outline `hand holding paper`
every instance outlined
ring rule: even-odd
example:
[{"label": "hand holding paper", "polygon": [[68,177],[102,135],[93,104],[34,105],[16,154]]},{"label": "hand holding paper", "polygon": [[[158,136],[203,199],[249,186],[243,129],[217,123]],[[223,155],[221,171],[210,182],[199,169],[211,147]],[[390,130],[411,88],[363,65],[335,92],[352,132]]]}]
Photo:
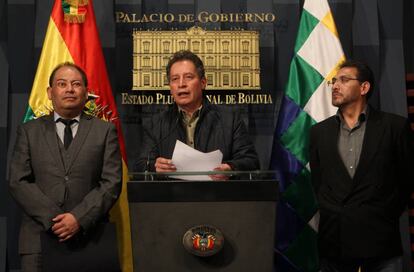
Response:
[{"label": "hand holding paper", "polygon": [[[212,171],[216,168],[220,166],[222,161],[223,155],[220,150],[216,150],[208,153],[204,153],[197,150],[177,140],[176,143],[172,158],[172,161],[178,171]],[[174,178],[178,178],[186,180],[212,180],[212,178],[207,175],[185,175],[181,176],[174,176]]]}]

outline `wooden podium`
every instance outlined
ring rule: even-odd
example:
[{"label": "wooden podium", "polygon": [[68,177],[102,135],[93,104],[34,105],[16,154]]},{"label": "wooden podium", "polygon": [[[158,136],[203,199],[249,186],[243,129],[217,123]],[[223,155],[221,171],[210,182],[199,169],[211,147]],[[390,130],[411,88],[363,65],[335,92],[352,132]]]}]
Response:
[{"label": "wooden podium", "polygon": [[[171,272],[200,271],[240,271],[271,272],[273,268],[275,234],[276,202],[278,195],[278,182],[272,181],[170,181],[129,181],[128,186],[128,193],[131,227],[134,267],[134,271],[142,272],[165,271]],[[183,237],[186,232],[197,226],[212,226],[220,231],[224,238],[222,249],[214,255],[206,257],[197,256],[186,250],[183,244]]]}]

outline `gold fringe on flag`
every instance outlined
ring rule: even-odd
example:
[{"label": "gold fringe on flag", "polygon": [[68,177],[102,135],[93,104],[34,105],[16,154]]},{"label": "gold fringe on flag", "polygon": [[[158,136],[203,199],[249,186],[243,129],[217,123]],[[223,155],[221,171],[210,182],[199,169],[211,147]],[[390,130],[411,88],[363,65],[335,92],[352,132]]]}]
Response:
[{"label": "gold fringe on flag", "polygon": [[64,14],[64,21],[68,23],[84,23],[85,19],[85,14]]}]

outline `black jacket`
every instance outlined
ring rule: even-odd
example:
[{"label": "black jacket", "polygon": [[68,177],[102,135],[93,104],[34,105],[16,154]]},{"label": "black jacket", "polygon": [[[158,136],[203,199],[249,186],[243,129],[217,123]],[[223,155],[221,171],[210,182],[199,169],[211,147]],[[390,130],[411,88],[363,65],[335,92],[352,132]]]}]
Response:
[{"label": "black jacket", "polygon": [[[194,139],[194,148],[202,152],[210,152],[219,149],[223,154],[223,162],[228,163],[233,167],[233,170],[255,170],[260,168],[257,154],[243,122],[236,113],[227,108],[220,108],[211,104],[204,100],[199,119],[196,127]],[[144,135],[143,151],[135,164],[135,171],[155,171],[154,163],[157,157],[171,158],[175,145],[177,139],[185,143],[186,141],[186,135],[177,106],[174,104],[165,111],[155,115],[148,124],[144,125],[145,130]]]},{"label": "black jacket", "polygon": [[338,152],[339,123],[332,117],[312,127],[311,131],[310,152],[310,164],[312,172],[312,179],[320,208],[319,241],[320,256],[348,259],[353,258],[391,257],[401,255],[402,251],[399,228],[399,218],[408,200],[413,189],[414,179],[414,157],[413,140],[408,121],[404,118],[395,115],[377,111],[371,108],[368,115],[365,134],[359,162],[354,178],[350,177],[344,165]]}]

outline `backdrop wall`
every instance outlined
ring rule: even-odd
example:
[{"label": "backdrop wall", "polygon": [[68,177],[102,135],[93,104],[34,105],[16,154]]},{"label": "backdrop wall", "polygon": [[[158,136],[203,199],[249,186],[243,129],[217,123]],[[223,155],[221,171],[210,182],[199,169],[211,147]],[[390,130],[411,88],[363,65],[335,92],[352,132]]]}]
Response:
[{"label": "backdrop wall", "polygon": [[[172,12],[197,14],[202,11],[213,13],[272,13],[276,15],[276,21],[269,23],[245,23],[240,26],[247,29],[253,28],[260,31],[260,55],[262,92],[272,95],[272,104],[262,105],[231,105],[240,109],[246,122],[260,156],[262,169],[268,169],[274,128],[277,121],[280,100],[287,78],[301,10],[302,1],[294,0],[206,0],[100,0],[94,2],[95,12],[112,87],[118,106],[127,146],[129,161],[133,160],[139,148],[142,119],[148,118],[161,107],[129,105],[122,104],[121,93],[131,90],[131,29],[136,26],[116,22],[116,12],[128,10],[138,14],[165,13]],[[18,269],[17,240],[20,211],[8,193],[7,184],[7,160],[10,155],[14,142],[16,126],[22,122],[43,42],[52,6],[54,0],[0,0],[0,217],[7,218],[8,234],[8,264],[11,269]],[[378,86],[370,102],[375,107],[402,115],[407,115],[405,87],[405,73],[413,70],[412,37],[403,33],[410,31],[413,7],[410,1],[365,0],[331,0],[330,4],[333,12],[344,51],[348,58],[360,59],[369,63],[375,72]],[[232,24],[216,22],[202,25],[206,28],[230,29]],[[144,26],[150,28],[168,29],[171,25],[153,23]]]}]

